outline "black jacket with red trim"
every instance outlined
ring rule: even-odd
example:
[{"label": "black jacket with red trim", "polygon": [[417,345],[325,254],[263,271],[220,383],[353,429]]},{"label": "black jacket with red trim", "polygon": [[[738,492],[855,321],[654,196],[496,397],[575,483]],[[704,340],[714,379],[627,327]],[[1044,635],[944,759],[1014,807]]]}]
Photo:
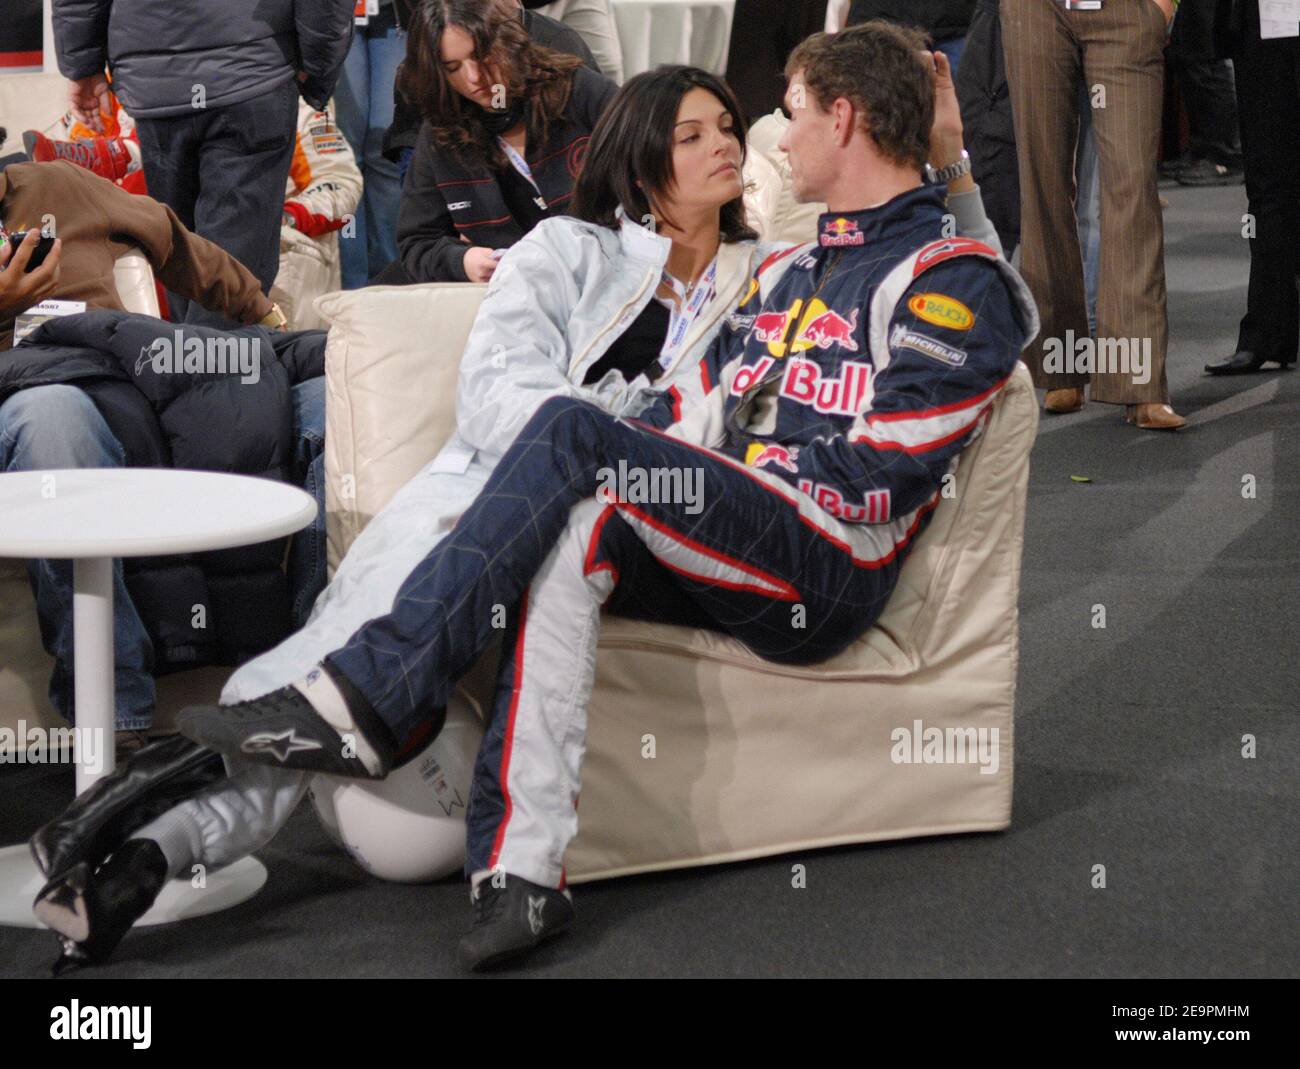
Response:
[{"label": "black jacket with red trim", "polygon": [[819,217],[819,241],[787,256],[782,277],[758,305],[765,288],[756,284],[701,363],[709,397],[698,406],[669,396],[638,418],[715,448],[804,489],[822,509],[848,522],[913,524],[914,514],[935,502],[960,453],[982,430],[992,403],[1039,326],[1031,295],[1015,271],[989,247],[970,239],[944,237],[946,207],[941,189],[924,185],[874,209]]},{"label": "black jacket with red trim", "polygon": [[[403,187],[396,233],[400,259],[407,274],[416,282],[468,281],[463,265],[466,251],[472,246],[506,248],[517,242],[525,232],[510,211],[497,174],[489,165],[470,166],[434,143],[427,122],[421,129]],[[549,214],[563,215],[569,211],[577,176],[592,130],[619,88],[602,75],[583,67],[576,69],[570,99],[561,120],[554,124],[544,144],[528,144],[524,154]]]}]

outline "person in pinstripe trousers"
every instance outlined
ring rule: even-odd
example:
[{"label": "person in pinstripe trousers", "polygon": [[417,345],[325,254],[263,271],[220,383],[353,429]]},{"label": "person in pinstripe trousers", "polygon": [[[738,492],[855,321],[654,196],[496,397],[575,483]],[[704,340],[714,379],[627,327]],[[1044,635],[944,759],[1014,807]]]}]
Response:
[{"label": "person in pinstripe trousers", "polygon": [[[1038,304],[1044,328],[1025,356],[1038,386],[1046,389],[1047,412],[1074,412],[1083,407],[1088,384],[1094,401],[1126,406],[1127,421],[1148,429],[1177,429],[1186,423],[1170,406],[1165,368],[1168,334],[1163,229],[1156,174],[1164,78],[1163,48],[1177,0],[1002,0],[1003,44],[1018,147],[1022,219],[1022,272]],[[1081,81],[1087,89],[1100,156],[1101,252],[1096,339],[1090,342],[1083,271],[1074,204]]]}]

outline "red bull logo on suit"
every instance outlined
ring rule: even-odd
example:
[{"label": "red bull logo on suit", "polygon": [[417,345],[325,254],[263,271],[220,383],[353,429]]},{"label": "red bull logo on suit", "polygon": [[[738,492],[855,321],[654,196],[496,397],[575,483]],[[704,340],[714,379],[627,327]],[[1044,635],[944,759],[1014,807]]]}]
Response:
[{"label": "red bull logo on suit", "polygon": [[[810,406],[820,413],[855,416],[863,410],[874,370],[870,364],[858,361],[844,361],[839,368],[839,374],[834,377],[825,376],[820,366],[813,361],[796,357],[789,363],[780,377],[779,395]],[[740,396],[764,381],[777,362],[772,357],[763,357],[755,363],[738,369],[729,391],[734,396]]]},{"label": "red bull logo on suit", "polygon": [[826,222],[819,239],[821,246],[826,247],[860,246],[865,244],[865,236],[860,230],[856,221],[840,217]]},{"label": "red bull logo on suit", "polygon": [[797,473],[797,460],[800,449],[796,446],[784,446],[779,444],[754,442],[748,447],[745,463],[760,468],[773,464],[793,473]]},{"label": "red bull logo on suit", "polygon": [[[754,317],[751,336],[753,340],[767,345],[770,355],[777,358],[809,349],[828,350],[835,346],[855,353],[861,349],[857,336],[859,308],[852,309],[847,318],[829,307],[819,299],[813,298],[804,306],[803,300],[797,300],[785,311],[762,311]],[[797,322],[798,326],[790,340],[792,325]]]},{"label": "red bull logo on suit", "polygon": [[871,364],[854,361],[844,361],[840,366],[839,375],[833,378],[824,377],[819,364],[799,358],[788,365],[781,384],[780,395],[806,405],[811,405],[817,412],[855,417],[862,410],[873,371]]},{"label": "red bull logo on suit", "polygon": [[819,507],[829,514],[846,522],[861,523],[887,523],[890,518],[890,493],[888,489],[869,491],[864,496],[864,502],[860,505],[849,502],[837,489],[806,479],[798,481],[798,488],[813,499]]}]

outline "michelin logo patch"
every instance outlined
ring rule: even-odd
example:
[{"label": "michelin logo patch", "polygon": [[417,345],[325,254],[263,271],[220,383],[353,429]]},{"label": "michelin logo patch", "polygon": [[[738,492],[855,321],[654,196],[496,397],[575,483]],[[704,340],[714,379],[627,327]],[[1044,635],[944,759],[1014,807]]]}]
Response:
[{"label": "michelin logo patch", "polygon": [[909,330],[901,324],[895,327],[890,338],[890,349],[908,349],[944,363],[953,367],[961,367],[967,359],[967,352],[945,344],[924,334]]}]

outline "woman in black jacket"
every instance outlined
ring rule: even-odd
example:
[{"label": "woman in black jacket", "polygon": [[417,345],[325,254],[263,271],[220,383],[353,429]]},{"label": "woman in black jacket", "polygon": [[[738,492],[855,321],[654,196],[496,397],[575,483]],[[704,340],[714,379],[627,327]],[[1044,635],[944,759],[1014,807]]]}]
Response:
[{"label": "woman in black jacket", "polygon": [[398,79],[399,90],[419,106],[425,118],[405,180],[397,233],[402,279],[386,271],[384,281],[488,281],[501,250],[510,246],[546,216],[566,213],[591,131],[618,88],[612,81],[582,66],[581,61],[537,44],[527,35],[514,0],[432,0],[419,8],[410,27],[407,58]]}]

